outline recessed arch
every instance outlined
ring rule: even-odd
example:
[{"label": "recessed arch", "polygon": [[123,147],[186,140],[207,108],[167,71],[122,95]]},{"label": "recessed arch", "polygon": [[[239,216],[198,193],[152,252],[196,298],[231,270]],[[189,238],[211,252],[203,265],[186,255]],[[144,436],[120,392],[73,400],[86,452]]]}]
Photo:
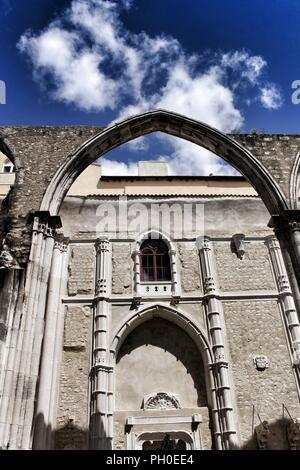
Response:
[{"label": "recessed arch", "polygon": [[157,110],[129,118],[104,130],[81,145],[58,170],[49,185],[44,195],[40,210],[49,211],[51,215],[57,215],[63,200],[74,181],[88,166],[104,154],[129,141],[144,135],[159,131],[190,141],[214,153],[226,161],[244,175],[260,196],[265,204],[271,215],[279,214],[282,210],[287,209],[287,202],[279,187],[267,170],[249,151],[230,137],[206,124],[175,113],[163,110]]},{"label": "recessed arch", "polygon": [[213,362],[213,355],[207,339],[204,333],[193,321],[188,315],[180,309],[169,306],[159,303],[155,303],[139,309],[125,318],[121,325],[119,325],[113,336],[113,338],[110,349],[112,356],[112,362],[116,359],[122,345],[129,334],[140,325],[154,318],[163,318],[184,330],[191,338],[195,343],[200,353],[205,366],[207,366]]},{"label": "recessed arch", "polygon": [[112,336],[112,340],[110,346],[111,359],[110,360],[110,366],[114,368],[120,351],[126,339],[135,329],[149,321],[156,318],[164,319],[176,326],[189,336],[198,350],[204,367],[206,395],[208,406],[215,411],[212,416],[213,426],[217,448],[222,448],[222,444],[219,439],[222,434],[219,412],[219,405],[215,395],[218,388],[214,371],[214,356],[205,333],[193,320],[188,314],[181,309],[170,306],[157,302],[140,308],[133,313],[125,317],[121,324],[116,328],[115,332]]}]

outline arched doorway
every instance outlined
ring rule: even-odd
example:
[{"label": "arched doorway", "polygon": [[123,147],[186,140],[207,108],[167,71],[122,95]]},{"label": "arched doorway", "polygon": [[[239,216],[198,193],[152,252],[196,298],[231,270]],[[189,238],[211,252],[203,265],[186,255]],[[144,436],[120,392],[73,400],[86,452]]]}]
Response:
[{"label": "arched doorway", "polygon": [[163,448],[174,449],[200,449],[204,440],[207,446],[212,445],[210,429],[205,371],[204,364],[198,347],[188,334],[175,324],[161,317],[158,309],[156,317],[147,320],[130,332],[120,347],[116,360],[115,380],[114,441],[114,448],[137,449],[158,449]]}]

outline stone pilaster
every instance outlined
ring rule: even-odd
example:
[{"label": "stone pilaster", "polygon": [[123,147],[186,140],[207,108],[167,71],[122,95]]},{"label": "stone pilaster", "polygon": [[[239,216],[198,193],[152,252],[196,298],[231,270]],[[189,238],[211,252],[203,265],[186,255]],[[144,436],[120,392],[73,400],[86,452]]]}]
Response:
[{"label": "stone pilaster", "polygon": [[108,318],[110,311],[109,297],[111,290],[111,243],[105,238],[97,239],[96,246],[96,285],[94,313],[94,330],[93,361],[91,375],[91,436],[91,447],[94,449],[111,449],[113,436],[113,368],[109,363],[108,331],[109,323]]},{"label": "stone pilaster", "polygon": [[171,272],[172,290],[172,296],[176,298],[177,297],[179,296],[178,274],[177,272],[176,261],[176,252],[174,249],[170,249],[169,251],[170,263]]},{"label": "stone pilaster", "polygon": [[214,263],[210,240],[207,238],[199,237],[196,241],[197,247],[199,251],[203,281],[207,321],[212,349],[214,356],[214,361],[210,366],[213,372],[215,379],[215,383],[212,387],[213,400],[216,406],[213,410],[214,423],[220,423],[220,430],[218,424],[215,424],[215,433],[217,447],[227,449],[236,448],[238,444],[235,415],[235,411],[233,405],[232,388],[229,371],[229,364],[227,360],[223,327],[223,315],[222,306],[217,296],[216,283],[215,263]]},{"label": "stone pilaster", "polygon": [[284,315],[284,319],[291,352],[293,363],[293,365],[299,369],[300,359],[300,326],[295,304],[282,254],[279,242],[275,236],[270,236],[266,238],[266,244],[269,250],[271,260],[278,288],[280,301]]},{"label": "stone pilaster", "polygon": [[141,293],[140,292],[141,277],[140,274],[140,242],[137,242],[136,246],[136,250],[133,252],[134,272],[134,294],[136,298],[140,298]]},{"label": "stone pilaster", "polygon": [[65,293],[66,287],[67,257],[67,246],[68,240],[60,236],[55,239],[49,280],[47,302],[46,318],[41,365],[40,370],[38,397],[36,410],[33,449],[52,449],[52,435],[55,425],[55,420],[58,388],[58,381],[60,366],[63,336],[64,316],[64,310],[61,301],[61,297]]}]

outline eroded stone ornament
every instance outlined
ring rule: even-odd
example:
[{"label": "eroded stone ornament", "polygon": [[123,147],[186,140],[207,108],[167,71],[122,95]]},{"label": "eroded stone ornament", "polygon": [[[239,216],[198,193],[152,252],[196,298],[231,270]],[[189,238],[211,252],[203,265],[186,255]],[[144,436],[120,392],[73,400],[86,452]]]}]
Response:
[{"label": "eroded stone ornament", "polygon": [[267,357],[268,356],[260,355],[259,356],[255,356],[253,359],[256,369],[262,371],[269,367],[269,361]]},{"label": "eroded stone ornament", "polygon": [[180,409],[181,407],[178,398],[174,395],[170,393],[162,392],[157,392],[159,393],[151,394],[144,398],[144,409]]}]

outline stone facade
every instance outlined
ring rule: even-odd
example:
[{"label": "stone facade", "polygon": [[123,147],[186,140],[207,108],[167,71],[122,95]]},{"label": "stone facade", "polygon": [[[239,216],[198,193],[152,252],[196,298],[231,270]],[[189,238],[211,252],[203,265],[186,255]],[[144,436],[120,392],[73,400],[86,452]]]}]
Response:
[{"label": "stone facade", "polygon": [[184,293],[193,292],[197,292],[199,295],[199,289],[201,288],[200,277],[200,268],[196,248],[185,244],[180,243],[178,246],[178,253],[180,261],[181,267],[181,273],[180,271],[182,289]]},{"label": "stone facade", "polygon": [[112,292],[115,294],[120,294],[131,293],[132,280],[131,257],[131,251],[130,244],[126,243],[113,243],[112,267],[113,271],[112,284]]},{"label": "stone facade", "polygon": [[241,259],[232,251],[231,241],[214,241],[213,246],[215,252],[220,291],[244,291],[259,290],[274,291],[276,286],[268,251],[263,239],[259,241],[253,240],[245,241],[245,253]]},{"label": "stone facade", "polygon": [[69,265],[68,290],[69,295],[86,294],[91,294],[94,292],[95,262],[95,253],[93,247],[78,245],[73,245],[71,249]]},{"label": "stone facade", "polygon": [[[158,111],[133,118],[108,130],[93,128],[0,128],[0,149],[15,162],[17,168],[15,185],[2,204],[1,221],[2,240],[0,290],[0,447],[16,449],[128,449],[159,448],[168,433],[176,445],[188,449],[296,449],[299,416],[300,362],[299,289],[300,269],[298,202],[294,190],[297,183],[299,136],[225,135],[205,125],[171,113]],[[204,230],[195,229],[191,218],[186,234],[168,233],[166,225],[149,227],[143,232],[131,225],[129,231],[98,230],[96,215],[99,204],[109,202],[115,209],[119,201],[112,185],[110,195],[98,193],[65,196],[75,178],[100,155],[130,139],[154,131],[164,131],[202,145],[236,166],[255,187],[256,192],[197,192],[195,177],[193,195],[188,192],[188,178],[183,192],[175,191],[165,194],[159,186],[168,188],[166,175],[155,183],[156,192],[149,190],[151,180],[147,180],[145,192],[137,195],[131,187],[130,202],[147,205],[166,203],[182,208],[187,203],[201,203],[204,207]],[[166,273],[160,279],[151,277],[151,268],[141,276],[142,242],[158,231],[164,247]],[[207,186],[221,182],[212,178]]]},{"label": "stone facade", "polygon": [[[292,415],[296,417],[299,413],[297,385],[296,387],[297,378],[292,367],[285,336],[282,327],[282,312],[277,302],[273,300],[251,301],[244,301],[224,302],[224,311],[231,359],[240,419],[241,434],[245,447],[255,448],[252,438],[253,431],[252,426],[253,405],[255,413],[255,426],[260,423],[259,416],[262,421],[267,420],[272,426],[272,432],[268,441],[267,448],[272,449],[289,449],[286,434],[286,427],[281,422],[283,403]],[[254,357],[266,355],[269,361],[269,366],[264,370],[258,370],[255,366]]]},{"label": "stone facade", "polygon": [[91,337],[91,308],[87,306],[69,306],[66,311],[65,319],[63,347],[61,365],[59,387],[58,403],[56,427],[54,435],[55,448],[60,449],[74,448],[75,449],[88,449],[89,406],[89,381],[90,359]]}]

